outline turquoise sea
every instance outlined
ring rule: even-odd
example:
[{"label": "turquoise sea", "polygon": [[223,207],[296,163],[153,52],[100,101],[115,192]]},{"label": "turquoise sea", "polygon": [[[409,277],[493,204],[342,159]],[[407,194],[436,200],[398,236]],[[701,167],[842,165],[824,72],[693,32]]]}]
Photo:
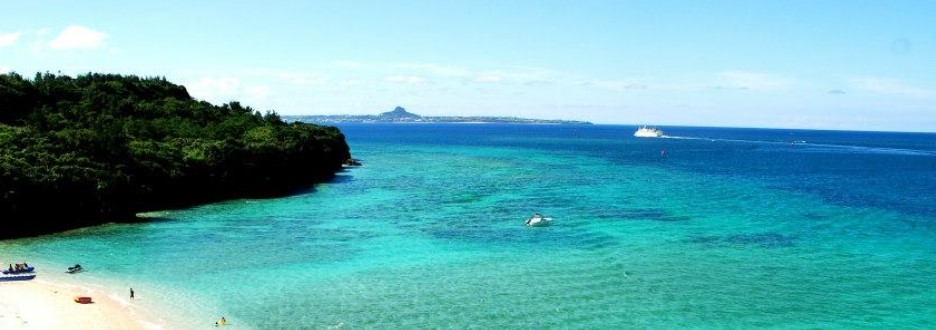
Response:
[{"label": "turquoise sea", "polygon": [[[936,134],[673,127],[662,127],[672,138],[637,139],[632,126],[499,125],[491,124],[341,124],[354,154],[365,166],[342,171],[333,180],[288,198],[240,200],[156,213],[153,221],[137,224],[112,224],[41,237],[0,242],[0,257],[10,263],[25,260],[39,268],[39,277],[93,286],[125,299],[131,286],[137,293],[136,303],[158,311],[169,329],[209,328],[223,314],[235,329],[440,329],[783,328],[848,329],[863,328],[936,329]],[[526,228],[522,222],[536,211],[556,218],[552,227]],[[87,268],[82,274],[64,274],[65,268],[78,262]]]}]

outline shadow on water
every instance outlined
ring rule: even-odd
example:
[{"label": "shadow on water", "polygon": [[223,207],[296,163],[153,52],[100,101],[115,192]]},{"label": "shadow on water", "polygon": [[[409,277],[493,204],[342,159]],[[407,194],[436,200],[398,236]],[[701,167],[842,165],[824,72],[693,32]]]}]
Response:
[{"label": "shadow on water", "polygon": [[670,222],[682,222],[691,220],[692,218],[688,216],[674,215],[664,209],[652,208],[629,209],[613,208],[603,209],[594,215],[596,218],[609,221],[647,221]]},{"label": "shadow on water", "polygon": [[687,242],[695,244],[699,244],[712,247],[755,247],[770,248],[791,247],[795,246],[796,237],[794,236],[775,233],[760,233],[758,234],[741,234],[721,236],[706,236],[702,235],[688,237]]},{"label": "shadow on water", "polygon": [[810,212],[802,214],[804,215],[801,216],[805,219],[813,221],[824,221],[829,219],[830,217],[827,215]]},{"label": "shadow on water", "polygon": [[607,235],[573,230],[556,225],[549,227],[532,228],[520,226],[516,228],[466,227],[448,227],[425,228],[423,233],[437,239],[459,241],[486,246],[522,247],[537,248],[574,248],[590,250],[613,247],[620,245],[617,238]]},{"label": "shadow on water", "polygon": [[347,169],[346,169],[337,174],[327,182],[330,184],[345,184],[354,182],[355,179],[353,175],[349,174]]}]

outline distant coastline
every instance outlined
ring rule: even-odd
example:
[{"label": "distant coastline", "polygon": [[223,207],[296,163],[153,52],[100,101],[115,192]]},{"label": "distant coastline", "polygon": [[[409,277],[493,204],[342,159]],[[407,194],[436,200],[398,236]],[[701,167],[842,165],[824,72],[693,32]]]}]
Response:
[{"label": "distant coastline", "polygon": [[288,121],[296,121],[312,123],[340,123],[344,122],[361,123],[509,123],[532,124],[554,124],[577,125],[592,125],[592,123],[586,121],[535,119],[512,117],[486,116],[423,116],[408,112],[403,108],[398,106],[392,111],[384,112],[377,115],[309,115],[281,116]]}]

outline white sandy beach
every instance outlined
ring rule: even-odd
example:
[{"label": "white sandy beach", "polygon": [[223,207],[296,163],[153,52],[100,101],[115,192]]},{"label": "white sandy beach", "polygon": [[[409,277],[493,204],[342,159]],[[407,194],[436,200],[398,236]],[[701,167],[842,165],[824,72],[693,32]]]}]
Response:
[{"label": "white sandy beach", "polygon": [[[111,296],[104,292],[97,291],[90,288],[66,283],[57,283],[39,279],[25,281],[0,282],[0,329],[160,329],[164,327],[150,321],[155,319],[149,312],[137,306],[130,299]],[[74,302],[74,296],[89,296],[93,298],[93,304],[81,304]]]}]

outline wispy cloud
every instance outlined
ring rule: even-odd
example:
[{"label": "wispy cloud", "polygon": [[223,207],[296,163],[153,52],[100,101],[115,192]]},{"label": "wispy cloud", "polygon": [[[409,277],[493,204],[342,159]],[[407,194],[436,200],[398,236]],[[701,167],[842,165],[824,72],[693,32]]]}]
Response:
[{"label": "wispy cloud", "polygon": [[773,91],[787,88],[792,84],[791,80],[787,78],[763,73],[740,71],[728,71],[717,74],[716,79],[716,84],[715,88],[720,89],[730,89],[760,91]]},{"label": "wispy cloud", "polygon": [[673,92],[690,93],[715,90],[768,91],[775,91],[785,89],[793,86],[794,80],[785,77],[761,73],[741,71],[726,71],[711,75],[685,77],[674,79],[668,79],[627,78],[612,80],[586,80],[578,82],[577,86],[615,92],[622,92],[646,90],[652,90],[656,92]]},{"label": "wispy cloud", "polygon": [[473,75],[471,71],[465,68],[456,66],[445,65],[434,63],[406,63],[402,64],[397,64],[392,66],[397,69],[410,70],[424,74],[445,77],[468,77]]},{"label": "wispy cloud", "polygon": [[46,45],[51,49],[58,50],[93,49],[100,47],[108,36],[107,34],[79,25],[73,25],[67,27]]},{"label": "wispy cloud", "polygon": [[331,83],[335,78],[330,75],[315,71],[287,70],[282,68],[266,67],[245,67],[231,70],[226,70],[222,73],[216,72],[207,73],[203,72],[199,72],[196,76],[207,77],[215,77],[222,76],[226,79],[235,79],[254,82],[263,82],[275,85],[287,85],[297,87],[317,86]]},{"label": "wispy cloud", "polygon": [[857,89],[876,93],[915,97],[916,98],[926,98],[933,97],[936,93],[932,88],[928,88],[911,85],[896,79],[868,77],[851,78],[847,81]]},{"label": "wispy cloud", "polygon": [[388,76],[384,78],[384,82],[385,81],[393,83],[398,83],[410,85],[420,85],[425,84],[429,81],[426,78],[418,76],[404,75],[391,75],[393,76]]},{"label": "wispy cloud", "polygon": [[345,80],[338,82],[338,85],[343,86],[359,86],[363,84],[364,83],[360,80],[356,79],[347,79],[349,80]]},{"label": "wispy cloud", "polygon": [[331,65],[338,68],[347,69],[361,69],[365,67],[366,66],[362,63],[357,61],[347,60],[336,60],[331,62]]},{"label": "wispy cloud", "polygon": [[555,73],[549,70],[537,68],[519,68],[515,69],[498,70],[482,72],[476,75],[476,77],[491,77],[495,76],[500,77],[501,81],[524,84],[545,83],[553,82],[555,78]]},{"label": "wispy cloud", "polygon": [[489,83],[512,83],[525,84],[551,82],[554,76],[553,72],[548,70],[535,68],[491,69],[483,69],[479,70],[466,68],[461,66],[447,65],[435,63],[404,63],[390,66],[396,71],[402,72],[399,75],[426,76],[437,78],[442,81],[447,80],[454,80],[464,82]]},{"label": "wispy cloud", "polygon": [[243,91],[245,102],[257,102],[266,99],[270,92],[270,88],[267,86],[251,86],[243,89]]},{"label": "wispy cloud", "polygon": [[827,94],[834,95],[843,95],[847,93],[843,90],[839,89],[835,89],[827,91]]},{"label": "wispy cloud", "polygon": [[495,83],[503,81],[504,79],[501,75],[493,74],[485,74],[483,75],[475,76],[474,81],[478,82],[487,83]]},{"label": "wispy cloud", "polygon": [[330,81],[330,77],[322,74],[306,73],[278,72],[272,74],[277,78],[285,81],[291,84],[307,86],[312,85],[322,85],[327,83]]},{"label": "wispy cloud", "polygon": [[635,90],[643,90],[648,88],[648,85],[645,83],[633,81],[616,81],[601,80],[597,81],[586,81],[579,84],[580,86],[591,87],[599,89],[620,92]]},{"label": "wispy cloud", "polygon": [[223,77],[219,78],[204,78],[200,80],[186,83],[187,89],[194,97],[214,102],[226,102],[234,99],[240,87],[240,79],[231,77]]},{"label": "wispy cloud", "polygon": [[0,47],[4,47],[9,46],[16,42],[20,37],[21,36],[21,32],[16,32],[6,33],[0,32]]},{"label": "wispy cloud", "polygon": [[251,85],[245,86],[239,78],[231,77],[210,77],[188,82],[184,84],[193,97],[215,103],[224,103],[232,101],[239,101],[249,105],[256,105],[266,99],[270,93],[270,87],[263,85]]}]

